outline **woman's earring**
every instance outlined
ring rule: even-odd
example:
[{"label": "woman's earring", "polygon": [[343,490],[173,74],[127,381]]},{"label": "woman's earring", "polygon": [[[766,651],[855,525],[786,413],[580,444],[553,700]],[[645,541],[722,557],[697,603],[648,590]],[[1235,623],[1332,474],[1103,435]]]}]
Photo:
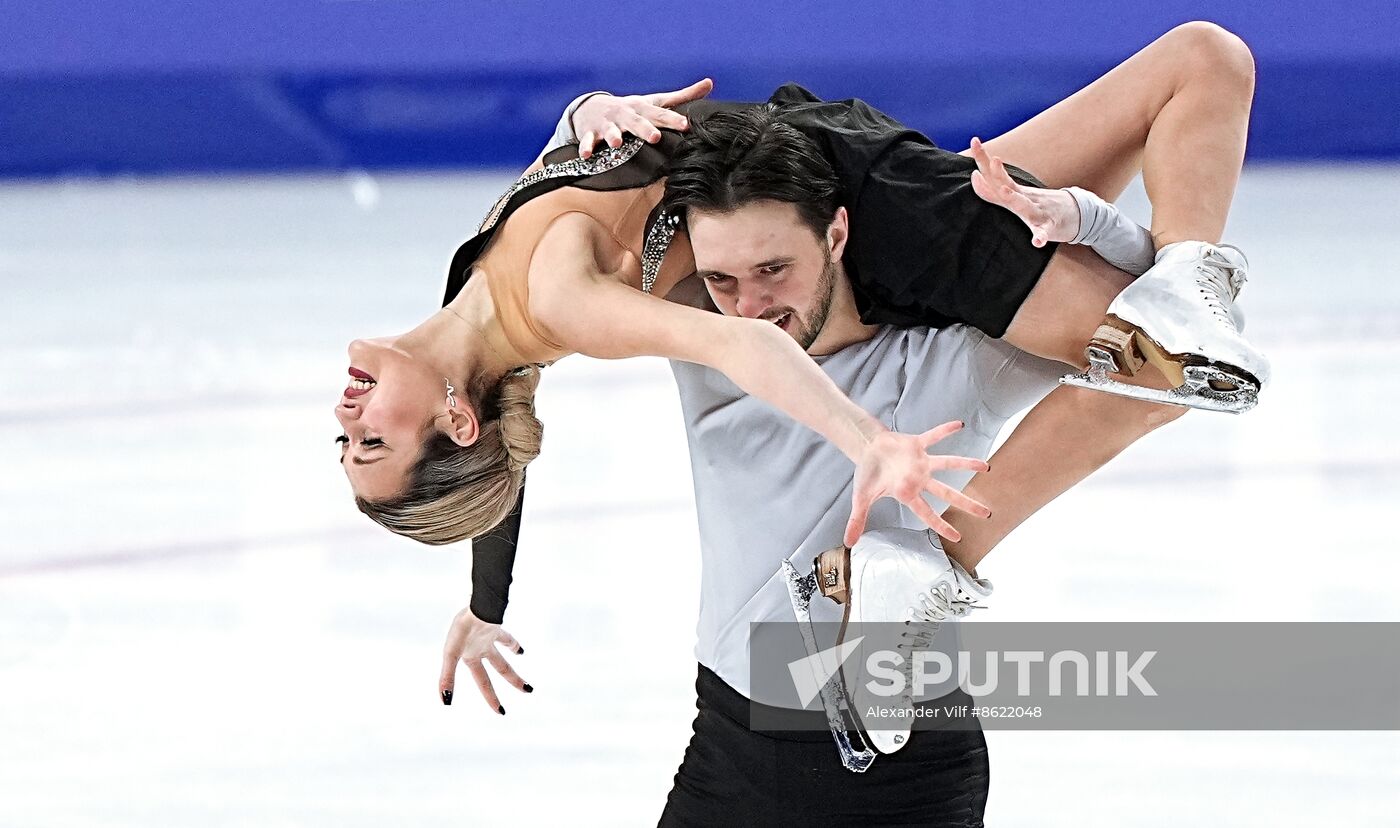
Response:
[{"label": "woman's earring", "polygon": [[451,408],[455,408],[457,404],[455,396],[455,389],[448,378],[444,377],[444,379],[446,386],[446,403]]}]

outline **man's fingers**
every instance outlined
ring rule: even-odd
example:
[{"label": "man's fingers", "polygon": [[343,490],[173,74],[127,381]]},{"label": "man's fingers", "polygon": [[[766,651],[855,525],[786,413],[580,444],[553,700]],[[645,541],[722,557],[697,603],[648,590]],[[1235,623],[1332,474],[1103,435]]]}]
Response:
[{"label": "man's fingers", "polygon": [[974,170],[971,177],[972,185],[975,193],[985,201],[1008,209],[1012,209],[1009,202],[1010,198],[1005,188],[992,185],[988,179],[988,175],[981,170]]},{"label": "man's fingers", "polygon": [[926,449],[938,442],[962,429],[964,425],[963,421],[950,421],[927,431],[920,435],[919,440],[922,447]]},{"label": "man's fingers", "polygon": [[957,530],[940,517],[920,495],[916,495],[911,501],[906,501],[906,505],[922,520],[939,535],[955,542],[959,541],[961,537]]},{"label": "man's fingers", "polygon": [[593,149],[598,140],[596,134],[591,130],[586,132],[580,137],[579,152],[579,157],[586,159],[591,157]]},{"label": "man's fingers", "polygon": [[844,534],[844,542],[846,546],[853,547],[863,533],[867,519],[869,509],[872,501],[858,493],[853,496],[852,512]]},{"label": "man's fingers", "polygon": [[684,132],[688,127],[688,118],[675,111],[644,102],[638,104],[637,111],[654,125]]},{"label": "man's fingers", "polygon": [[628,131],[650,143],[654,143],[660,140],[662,134],[647,118],[635,112],[627,113],[625,126]]},{"label": "man's fingers", "polygon": [[465,660],[465,662],[481,695],[491,709],[495,712],[503,714],[503,708],[489,678],[480,660]]},{"label": "man's fingers", "polygon": [[615,148],[620,147],[624,141],[620,127],[615,123],[611,123],[603,131],[603,139],[610,147]]},{"label": "man's fingers", "polygon": [[990,185],[980,169],[974,170],[971,176],[971,182],[975,193],[985,201],[995,204],[1001,204],[1001,193]]},{"label": "man's fingers", "polygon": [[998,187],[1010,186],[1014,188],[1020,185],[1008,173],[1000,157],[990,155],[979,139],[973,137],[970,149],[971,154],[978,166],[978,170],[986,179],[988,183],[992,183]]},{"label": "man's fingers", "polygon": [[713,80],[709,78],[704,78],[682,89],[650,96],[650,102],[661,107],[669,108],[706,97],[713,89]]},{"label": "man's fingers", "polygon": [[842,542],[848,547],[853,547],[859,540],[864,530],[864,519],[853,514],[847,525]]},{"label": "man's fingers", "polygon": [[1004,185],[1009,186],[1016,187],[1017,183],[1008,173],[1003,162],[1000,157],[993,156],[990,160],[993,179]]},{"label": "man's fingers", "polygon": [[970,148],[970,152],[980,170],[986,167],[987,154],[979,138],[974,136],[971,140]]},{"label": "man's fingers", "polygon": [[1026,194],[1014,187],[1008,187],[1006,197],[1009,209],[1016,213],[1030,224],[1043,220],[1044,210]]},{"label": "man's fingers", "polygon": [[1039,240],[1038,246],[1042,246],[1048,237],[1048,226],[1045,221],[1045,210],[1017,187],[1010,184],[996,187],[989,183],[981,171],[977,170],[972,173],[971,179],[974,192],[985,201],[1011,211],[1026,224],[1033,234],[1033,240]]},{"label": "man's fingers", "polygon": [[486,659],[506,681],[523,692],[529,692],[525,690],[526,684],[499,652],[494,649],[486,655]]}]

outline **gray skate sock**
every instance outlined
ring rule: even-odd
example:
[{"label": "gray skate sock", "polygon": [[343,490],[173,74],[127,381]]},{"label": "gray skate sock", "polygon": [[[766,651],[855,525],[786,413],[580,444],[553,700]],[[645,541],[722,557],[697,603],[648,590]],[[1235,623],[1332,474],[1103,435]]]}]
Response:
[{"label": "gray skate sock", "polygon": [[1067,187],[1067,191],[1073,196],[1079,209],[1080,219],[1079,233],[1071,243],[1089,245],[1110,264],[1133,275],[1141,275],[1153,266],[1156,254],[1150,231],[1136,224],[1113,205],[1091,192],[1078,187]]}]

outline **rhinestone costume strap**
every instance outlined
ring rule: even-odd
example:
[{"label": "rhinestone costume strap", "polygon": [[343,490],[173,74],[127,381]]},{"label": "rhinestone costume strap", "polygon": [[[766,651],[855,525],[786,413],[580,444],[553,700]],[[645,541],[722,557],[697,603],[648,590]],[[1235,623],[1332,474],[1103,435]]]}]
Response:
[{"label": "rhinestone costume strap", "polygon": [[610,171],[624,164],[635,156],[646,143],[633,137],[616,148],[606,148],[587,159],[575,158],[549,165],[521,177],[499,198],[480,226],[478,234],[486,232],[494,227],[512,198],[521,191],[540,182],[561,177],[585,177]]},{"label": "rhinestone costume strap", "polygon": [[678,228],[680,218],[676,215],[669,215],[663,208],[657,215],[646,235],[641,258],[642,280],[642,291],[650,295],[656,282],[666,254]]}]

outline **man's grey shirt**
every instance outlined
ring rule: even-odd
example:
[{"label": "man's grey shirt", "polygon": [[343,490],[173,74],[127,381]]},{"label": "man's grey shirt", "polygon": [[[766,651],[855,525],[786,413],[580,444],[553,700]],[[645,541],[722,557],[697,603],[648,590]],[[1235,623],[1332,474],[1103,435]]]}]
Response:
[{"label": "man's grey shirt", "polygon": [[[786,583],[778,571],[784,558],[808,572],[817,553],[840,545],[850,513],[854,465],[827,440],[760,400],[745,394],[721,373],[696,364],[672,361],[687,427],[700,536],[702,572],[696,658],[739,692],[752,699],[749,671],[749,625],[754,622],[794,620]],[[996,436],[1009,417],[1038,401],[1054,387],[1066,366],[1032,356],[969,327],[960,325],[940,329],[883,327],[872,339],[816,360],[841,390],[894,431],[916,434],[952,420],[964,420],[966,428],[933,446],[932,453],[987,458]],[[866,528],[925,526],[913,513],[887,497],[873,505]],[[840,606],[818,595],[812,602],[813,621],[840,621]],[[938,473],[941,481],[961,490],[973,474],[966,470]],[[946,505],[930,497],[937,512]]]}]

